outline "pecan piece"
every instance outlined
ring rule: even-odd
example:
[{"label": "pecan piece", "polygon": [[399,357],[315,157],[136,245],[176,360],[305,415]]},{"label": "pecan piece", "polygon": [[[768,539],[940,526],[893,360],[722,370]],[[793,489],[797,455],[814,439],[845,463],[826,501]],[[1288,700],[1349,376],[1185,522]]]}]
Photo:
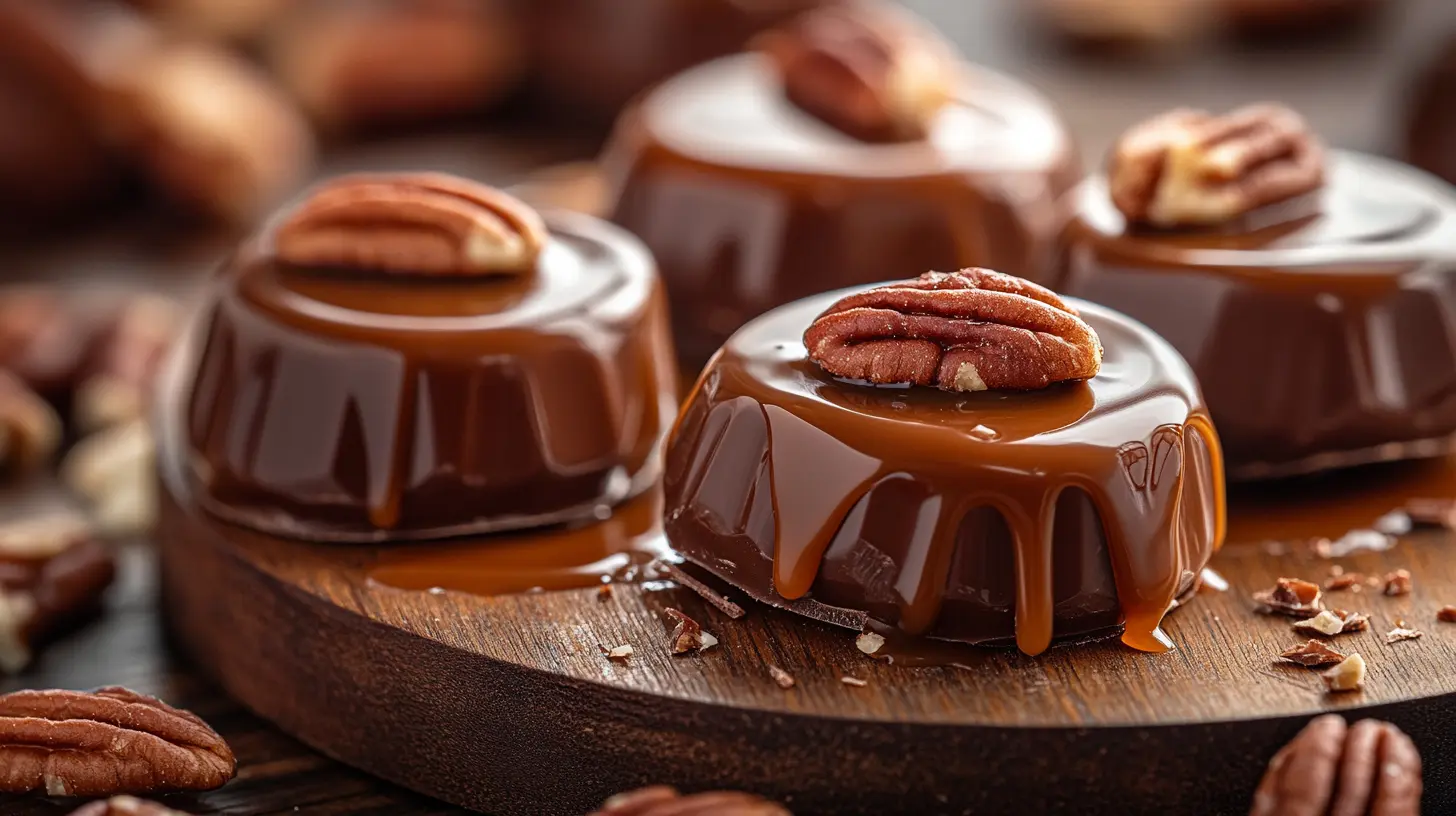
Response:
[{"label": "pecan piece", "polygon": [[1342,662],[1346,657],[1343,653],[1337,651],[1320,641],[1312,639],[1305,644],[1289,648],[1280,654],[1281,659],[1307,667],[1313,667],[1331,665]]},{"label": "pecan piece", "polygon": [[954,97],[959,61],[953,49],[927,26],[903,12],[864,6],[831,6],[806,13],[756,38],[755,45],[778,69],[787,99],[799,108],[852,137],[867,142],[897,142],[924,139],[937,113]]},{"label": "pecan piece", "polygon": [[187,816],[187,814],[174,810],[156,802],[140,799],[126,795],[118,795],[108,799],[91,802],[72,812],[69,816]]},{"label": "pecan piece", "polygon": [[533,269],[547,239],[547,229],[537,214],[518,199],[486,186],[444,174],[350,175],[318,187],[280,224],[273,239],[279,259],[300,266],[448,276],[524,273]]},{"label": "pecan piece", "polygon": [[109,796],[122,793],[143,794],[179,790],[210,790],[221,786],[233,777],[237,766],[233,753],[221,737],[196,715],[124,688],[109,687],[90,692],[58,690],[26,690],[0,696],[0,793],[42,792],[50,796]]},{"label": "pecan piece", "polygon": [[712,792],[684,795],[673,788],[665,786],[654,786],[612,796],[593,816],[706,816],[791,816],[790,812],[777,803],[747,793],[735,792]]},{"label": "pecan piece", "polygon": [[70,515],[38,516],[0,525],[0,671],[19,671],[29,663],[32,651],[50,636],[99,609],[100,600],[115,577],[114,557],[109,547],[96,539],[85,519]]},{"label": "pecan piece", "polygon": [[89,433],[146,417],[147,397],[164,356],[181,326],[182,310],[178,303],[168,298],[155,295],[137,295],[120,304],[105,326],[92,341],[92,351],[74,398],[73,417],[81,432]]},{"label": "pecan piece", "polygon": [[1170,227],[1223,224],[1256,209],[1315,191],[1324,184],[1324,149],[1298,114],[1280,105],[1260,103],[1217,117],[1203,111],[1179,109],[1132,127],[1118,142],[1111,155],[1107,170],[1109,189],[1113,202],[1130,222]]},{"label": "pecan piece", "polygon": [[833,375],[880,384],[908,383],[935,386],[950,391],[1035,390],[1057,382],[1090,378],[1099,372],[1103,350],[1099,338],[1077,313],[1050,290],[1013,276],[975,268],[952,273],[929,272],[914,280],[894,283],[845,296],[814,320],[805,333],[804,342],[811,359]]},{"label": "pecan piece", "polygon": [[1419,639],[1425,634],[1421,631],[1412,629],[1407,626],[1404,620],[1395,620],[1395,626],[1386,636],[1386,644],[1392,644],[1403,641]]},{"label": "pecan piece", "polygon": [[1258,611],[1268,614],[1280,614],[1298,618],[1309,618],[1315,616],[1324,609],[1320,586],[1307,581],[1280,577],[1273,589],[1254,593],[1254,599],[1258,605]]},{"label": "pecan piece", "polygon": [[1439,622],[1456,623],[1456,605],[1447,605],[1438,610],[1436,617]]},{"label": "pecan piece", "polygon": [[0,369],[0,476],[24,476],[34,474],[51,461],[60,445],[62,436],[61,421],[54,409],[24,383],[7,371]]},{"label": "pecan piece", "polygon": [[671,635],[671,650],[673,654],[683,654],[693,651],[703,651],[718,644],[718,638],[703,630],[698,622],[675,608],[666,608],[665,615],[677,624]]},{"label": "pecan piece", "polygon": [[1362,656],[1358,653],[1351,653],[1348,657],[1327,671],[1323,672],[1321,676],[1330,692],[1343,692],[1360,690],[1363,686],[1364,679],[1366,674],[1366,665]]},{"label": "pecan piece", "polygon": [[781,689],[787,690],[793,688],[796,684],[795,678],[787,671],[773,664],[768,664],[767,669],[770,676]]},{"label": "pecan piece", "polygon": [[1413,742],[1393,724],[1367,719],[1347,728],[1343,719],[1334,714],[1317,717],[1273,757],[1255,793],[1250,816],[1274,816],[1287,813],[1378,814],[1385,816],[1415,816],[1420,813],[1422,782],[1421,758]]},{"label": "pecan piece", "polygon": [[1408,570],[1399,569],[1384,575],[1382,593],[1387,596],[1400,596],[1410,594],[1413,588],[1412,577]]},{"label": "pecan piece", "polygon": [[1332,610],[1326,609],[1311,618],[1297,621],[1292,625],[1296,630],[1321,634],[1327,636],[1364,631],[1368,628],[1368,616],[1341,610]]}]

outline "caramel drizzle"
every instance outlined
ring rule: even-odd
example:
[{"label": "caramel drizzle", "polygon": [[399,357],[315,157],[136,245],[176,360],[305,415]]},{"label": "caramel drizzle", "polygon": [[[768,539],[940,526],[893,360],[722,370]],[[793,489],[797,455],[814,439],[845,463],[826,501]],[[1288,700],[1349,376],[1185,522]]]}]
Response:
[{"label": "caramel drizzle", "polygon": [[[1144,652],[1165,652],[1173,645],[1159,627],[1177,594],[1184,575],[1196,568],[1191,555],[1211,524],[1215,542],[1222,541],[1225,529],[1222,464],[1210,422],[1198,415],[1182,427],[1163,426],[1145,443],[1144,482],[1135,485],[1117,454],[1086,469],[1089,473],[1047,485],[1042,477],[1010,475],[994,494],[945,472],[928,477],[933,493],[921,510],[937,515],[929,537],[915,543],[895,585],[900,597],[900,628],[913,635],[926,635],[939,617],[959,527],[968,512],[989,505],[1002,514],[1012,536],[1016,555],[1016,641],[1021,652],[1040,655],[1053,641],[1055,612],[1053,549],[1057,499],[1069,487],[1086,491],[1101,517],[1125,624],[1123,643]],[[836,446],[803,444],[804,434],[824,433],[776,405],[762,408],[768,435],[768,472],[776,521],[774,567],[775,591],[789,601],[807,596],[817,576],[824,556],[851,510],[881,481],[897,472],[877,459]],[[1200,509],[1183,507],[1188,478],[1214,484],[1214,519],[1204,518]],[[780,491],[777,486],[809,481],[820,487],[811,493],[840,500],[820,506],[802,501],[805,491]],[[1174,485],[1159,484],[1161,466],[1175,452],[1181,459]],[[804,455],[833,448],[845,453],[831,457]],[[799,502],[780,501],[782,493],[792,493]],[[1212,474],[1188,472],[1190,468],[1213,470]],[[1117,500],[1132,494],[1137,501]],[[954,455],[944,451],[942,462]],[[1204,450],[1195,450],[1194,438]]]}]

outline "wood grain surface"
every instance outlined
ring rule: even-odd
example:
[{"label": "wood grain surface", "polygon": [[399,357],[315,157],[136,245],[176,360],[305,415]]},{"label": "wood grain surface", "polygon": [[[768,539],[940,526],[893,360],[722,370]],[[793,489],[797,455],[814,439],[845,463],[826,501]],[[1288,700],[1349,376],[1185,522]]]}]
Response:
[{"label": "wood grain surface", "polygon": [[[746,621],[729,623],[682,590],[664,587],[624,593],[607,606],[581,594],[487,600],[359,587],[369,553],[310,552],[296,561],[268,548],[175,541],[169,583],[172,605],[194,611],[172,619],[202,660],[199,667],[171,645],[156,604],[156,552],[145,542],[125,547],[123,576],[104,617],[54,646],[23,675],[0,679],[0,689],[125,684],[197,711],[228,737],[242,761],[240,777],[221,791],[168,801],[192,813],[429,814],[458,811],[325,759],[249,711],[206,678],[224,672],[270,703],[263,711],[339,757],[389,757],[388,772],[464,801],[497,802],[512,812],[557,813],[637,782],[681,778],[686,766],[712,767],[699,781],[778,791],[805,788],[790,804],[801,813],[817,812],[848,795],[834,780],[861,780],[890,792],[856,802],[861,811],[959,812],[952,802],[992,813],[1024,788],[1068,812],[1084,812],[1085,798],[1124,796],[1120,812],[1167,812],[1165,796],[1199,813],[1243,813],[1255,777],[1270,753],[1312,712],[1331,706],[1394,719],[1414,734],[1427,757],[1428,813],[1456,812],[1452,731],[1453,632],[1420,618],[1440,601],[1437,582],[1452,580],[1451,538],[1427,533],[1386,554],[1345,562],[1364,570],[1406,565],[1418,573],[1414,597],[1369,604],[1377,632],[1357,642],[1373,663],[1369,689],[1357,698],[1328,700],[1309,671],[1273,666],[1271,652],[1294,642],[1284,623],[1248,614],[1248,592],[1284,570],[1325,567],[1250,545],[1229,548],[1218,560],[1235,587],[1226,595],[1202,596],[1168,622],[1179,652],[1155,659],[1098,646],[1076,659],[1058,649],[1039,662],[999,653],[972,672],[906,672],[866,661],[841,632],[755,607]],[[1128,121],[1184,103],[1224,108],[1259,98],[1280,98],[1302,109],[1333,145],[1385,153],[1398,142],[1407,78],[1456,22],[1451,0],[1397,0],[1401,12],[1379,29],[1317,48],[1216,49],[1153,62],[1069,59],[1019,19],[1028,0],[908,0],[947,31],[972,59],[1026,78],[1059,104],[1093,164]],[[179,234],[173,225],[130,212],[80,234],[0,247],[4,278],[185,292],[215,264],[234,236]],[[433,168],[508,183],[532,165],[586,154],[580,141],[494,134],[392,142],[332,155],[322,173],[369,168]],[[724,639],[720,649],[697,657],[668,658],[661,609],[680,605]],[[75,802],[0,796],[0,812],[30,816],[69,813]],[[622,666],[604,663],[594,649],[598,633],[642,643],[638,658]],[[1427,637],[1387,648],[1378,636],[1390,617],[1407,613]],[[764,663],[778,660],[800,679],[787,693],[767,680]],[[940,773],[976,775],[981,783],[946,791]],[[0,516],[25,511],[27,498],[0,495]],[[565,768],[542,762],[581,747],[584,759]],[[861,690],[836,682],[840,670],[871,682]],[[407,697],[383,706],[377,693],[406,688]],[[848,724],[832,712],[851,709],[869,725]],[[238,644],[266,656],[249,664]],[[692,709],[694,695],[723,702]],[[241,614],[232,630],[216,621]],[[229,578],[205,592],[214,573]],[[519,716],[481,719],[503,709]]]}]

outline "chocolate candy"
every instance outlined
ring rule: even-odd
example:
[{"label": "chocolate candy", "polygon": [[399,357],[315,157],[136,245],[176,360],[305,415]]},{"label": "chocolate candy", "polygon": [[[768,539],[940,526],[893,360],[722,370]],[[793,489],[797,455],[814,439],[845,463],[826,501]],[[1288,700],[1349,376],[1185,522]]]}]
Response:
[{"label": "chocolate candy", "polygon": [[1456,184],[1456,35],[1444,42],[1429,65],[1424,66],[1416,78],[1406,125],[1404,148],[1405,158],[1413,164]]},{"label": "chocolate candy", "polygon": [[610,186],[618,192],[613,219],[642,238],[653,252],[667,282],[678,349],[686,365],[699,366],[745,321],[784,302],[841,286],[917,275],[926,270],[985,266],[1034,279],[1047,275],[1057,220],[1056,198],[1075,184],[1081,172],[1072,141],[1049,105],[1037,93],[1001,75],[964,65],[955,99],[934,118],[928,140],[884,144],[861,142],[787,101],[778,75],[766,56],[746,55],[715,61],[674,78],[625,112],[603,159]]},{"label": "chocolate candy", "polygon": [[1028,392],[953,393],[922,386],[879,386],[836,378],[811,361],[801,339],[807,326],[846,292],[833,292],[783,306],[753,321],[736,333],[707,369],[688,401],[668,450],[665,480],[667,531],[672,546],[693,562],[763,601],[856,629],[873,620],[920,636],[982,644],[1016,644],[1024,653],[1037,654],[1054,641],[1111,635],[1125,625],[1124,642],[1147,651],[1167,648],[1158,625],[1174,600],[1189,590],[1224,533],[1220,446],[1192,373],[1171,347],[1144,327],[1108,309],[1072,301],[1104,346],[1101,372],[1085,382],[1063,383]]},{"label": "chocolate candy", "polygon": [[[428,537],[532,526],[587,517],[648,487],[657,476],[656,449],[674,410],[675,381],[662,294],[649,255],[624,232],[589,217],[564,213],[548,219],[549,236],[533,269],[515,274],[451,273],[440,264],[485,249],[475,228],[496,224],[484,206],[523,207],[502,196],[456,178],[402,176],[361,178],[358,211],[339,209],[339,185],[329,185],[281,220],[290,240],[276,249],[277,224],[248,243],[214,281],[185,419],[198,498],[207,510],[257,529],[310,539],[354,541]],[[318,259],[332,245],[341,258],[369,258],[370,267],[289,264],[276,251]],[[409,273],[410,257],[425,259],[437,274]],[[392,210],[389,185],[403,185]],[[520,213],[510,224],[540,223]]]},{"label": "chocolate candy", "polygon": [[1164,231],[1130,228],[1109,198],[1105,177],[1090,178],[1072,197],[1077,213],[1065,232],[1063,291],[1121,310],[1160,333],[1189,360],[1202,385],[1235,478],[1268,477],[1444,451],[1456,425],[1456,339],[1447,317],[1456,304],[1456,197],[1443,183],[1395,162],[1356,154],[1334,153],[1322,191],[1259,209],[1218,227]]}]

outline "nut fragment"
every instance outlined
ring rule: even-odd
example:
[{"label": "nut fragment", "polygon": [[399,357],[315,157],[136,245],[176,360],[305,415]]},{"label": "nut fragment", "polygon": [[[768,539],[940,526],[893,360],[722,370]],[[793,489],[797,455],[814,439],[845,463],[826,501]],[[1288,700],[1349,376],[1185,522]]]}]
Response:
[{"label": "nut fragment", "polygon": [[1421,759],[1413,742],[1394,725],[1373,720],[1361,721],[1348,729],[1339,715],[1326,715],[1314,719],[1294,739],[1274,756],[1256,791],[1250,816],[1280,816],[1284,814],[1380,814],[1384,816],[1419,816],[1422,787]]},{"label": "nut fragment", "polygon": [[1343,610],[1331,610],[1327,609],[1308,619],[1296,621],[1292,626],[1297,630],[1331,636],[1346,633],[1365,631],[1368,627],[1368,617]]},{"label": "nut fragment", "polygon": [[1303,580],[1280,577],[1274,588],[1253,594],[1254,600],[1259,604],[1258,611],[1268,614],[1280,614],[1298,618],[1307,618],[1315,616],[1324,609],[1321,588],[1317,585]]},{"label": "nut fragment", "polygon": [[108,799],[91,802],[72,812],[69,816],[187,816],[187,814],[169,808],[156,802],[138,799],[132,796],[120,795]]},{"label": "nut fragment", "polygon": [[786,690],[793,688],[796,682],[794,677],[790,673],[775,665],[769,664],[767,668],[770,676],[779,687]]},{"label": "nut fragment", "polygon": [[1318,640],[1311,639],[1305,644],[1289,648],[1280,654],[1281,659],[1307,667],[1313,667],[1337,664],[1344,660],[1346,656]]},{"label": "nut fragment", "polygon": [[754,46],[768,57],[780,73],[786,97],[796,106],[854,138],[870,142],[912,141],[925,138],[937,113],[954,98],[958,73],[958,57],[950,46],[925,25],[903,13],[864,6],[832,6],[811,11],[759,36]]},{"label": "nut fragment", "polygon": [[1437,620],[1441,622],[1456,623],[1456,605],[1448,605],[1441,608],[1437,613]]},{"label": "nut fragment", "polygon": [[55,690],[26,690],[0,696],[0,792],[15,793],[41,792],[49,796],[109,796],[121,793],[142,794],[177,790],[210,790],[225,784],[234,774],[237,766],[232,751],[218,734],[197,716],[124,688],[110,687],[90,692]]},{"label": "nut fragment", "polygon": [[1324,184],[1324,149],[1298,114],[1280,105],[1263,104],[1246,107],[1220,117],[1203,111],[1179,109],[1132,127],[1114,147],[1106,173],[1113,202],[1131,222],[1170,227],[1222,224],[1265,206],[1313,192]]},{"label": "nut fragment", "polygon": [[865,687],[868,685],[868,681],[863,679],[850,676],[842,676],[840,679],[841,683],[848,686],[859,688]]},{"label": "nut fragment", "polygon": [[631,645],[625,644],[609,648],[599,643],[598,648],[607,659],[618,661],[625,661],[634,654],[634,650]]},{"label": "nut fragment", "polygon": [[1364,581],[1364,576],[1359,573],[1343,573],[1333,576],[1325,581],[1324,588],[1325,591],[1342,591],[1354,588],[1359,584]]},{"label": "nut fragment", "polygon": [[49,463],[60,446],[62,431],[59,417],[51,406],[22,382],[7,371],[0,369],[0,477],[26,476],[36,473]]},{"label": "nut fragment", "polygon": [[533,270],[547,239],[547,228],[535,212],[515,198],[486,186],[444,174],[348,175],[317,188],[281,222],[274,237],[278,258],[298,266],[381,271],[390,273],[459,276],[524,273]]},{"label": "nut fragment", "polygon": [[1359,653],[1352,653],[1337,665],[1327,671],[1323,672],[1321,676],[1330,692],[1344,692],[1362,689],[1366,671],[1365,661]]},{"label": "nut fragment", "polygon": [[33,286],[7,286],[0,290],[0,368],[10,372],[35,390],[49,395],[70,389],[84,359],[90,338],[85,315],[74,300],[53,289]]},{"label": "nut fragment", "polygon": [[832,375],[879,384],[913,383],[954,391],[1036,390],[1057,382],[1090,378],[1099,372],[1103,348],[1095,332],[1065,302],[1045,288],[1025,280],[984,269],[967,269],[952,273],[927,272],[918,279],[894,283],[843,297],[813,321],[803,338],[811,359]]},{"label": "nut fragment", "polygon": [[1395,626],[1386,636],[1386,643],[1391,644],[1403,641],[1418,639],[1425,634],[1421,631],[1412,629],[1407,627],[1405,620],[1395,620]]},{"label": "nut fragment", "polygon": [[703,631],[699,623],[675,608],[668,608],[664,612],[676,625],[670,639],[671,650],[673,654],[682,654],[693,651],[703,651],[717,644],[718,639],[709,633]]},{"label": "nut fragment", "polygon": [[148,395],[165,353],[179,330],[182,318],[180,305],[168,298],[154,295],[140,295],[125,301],[93,340],[94,351],[75,395],[73,414],[77,426],[82,432],[89,433],[146,417]]},{"label": "nut fragment", "polygon": [[885,644],[885,638],[880,634],[873,632],[862,632],[856,638],[856,647],[863,653],[871,656],[876,655]]},{"label": "nut fragment", "polygon": [[155,459],[155,442],[149,425],[143,418],[85,437],[66,455],[61,467],[61,478],[69,488],[88,501],[94,520],[102,533],[111,536],[124,536],[146,532],[156,523],[157,499],[152,469]]},{"label": "nut fragment", "polygon": [[1383,579],[1383,594],[1389,596],[1399,596],[1409,594],[1413,588],[1411,575],[1408,570],[1398,569],[1385,575]]},{"label": "nut fragment", "polygon": [[0,672],[16,672],[28,665],[34,649],[49,637],[99,609],[101,597],[116,576],[112,551],[94,537],[88,523],[72,515],[46,515],[0,524]]},{"label": "nut fragment", "polygon": [[750,794],[737,792],[711,792],[683,795],[671,787],[655,786],[612,796],[593,816],[791,816],[790,812],[776,803]]}]

